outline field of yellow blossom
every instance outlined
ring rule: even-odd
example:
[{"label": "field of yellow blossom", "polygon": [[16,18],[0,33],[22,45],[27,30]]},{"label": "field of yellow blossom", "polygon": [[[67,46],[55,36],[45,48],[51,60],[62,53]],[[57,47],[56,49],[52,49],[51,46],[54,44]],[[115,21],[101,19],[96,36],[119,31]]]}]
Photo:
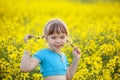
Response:
[{"label": "field of yellow blossom", "polygon": [[[100,2],[86,2],[88,3],[82,2],[85,0],[65,0],[67,1],[61,0],[55,0],[51,1],[47,0],[0,0],[0,80],[43,80],[42,76],[39,72],[40,68],[38,67],[37,67],[32,71],[28,73],[22,73],[20,70],[20,64],[22,56],[24,52],[24,44],[23,39],[26,34],[33,34],[37,36],[41,36],[43,32],[43,28],[46,22],[50,19],[55,18],[59,18],[61,19],[67,24],[69,32],[70,39],[72,43],[80,48],[82,52],[82,54],[78,68],[76,73],[74,76],[73,80],[120,80],[120,9],[119,11],[120,6],[120,2],[118,1],[110,0],[106,0],[106,2],[103,2],[103,0],[97,0]],[[41,40],[31,40],[30,42],[32,46],[31,47],[32,51],[31,55],[38,50],[43,48],[47,46],[47,45],[44,39],[39,39]],[[73,58],[71,54],[72,50],[73,50],[72,47],[68,44],[66,44],[63,50],[63,51],[66,55],[68,58],[69,63],[71,63]],[[90,0],[86,0],[84,1],[88,1]],[[96,0],[91,0],[94,1]]]}]

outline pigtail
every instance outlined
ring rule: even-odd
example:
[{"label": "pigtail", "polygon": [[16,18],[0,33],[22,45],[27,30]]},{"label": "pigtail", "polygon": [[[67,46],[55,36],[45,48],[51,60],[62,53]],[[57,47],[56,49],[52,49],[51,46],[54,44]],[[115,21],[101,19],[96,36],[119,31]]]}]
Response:
[{"label": "pigtail", "polygon": [[41,36],[37,36],[34,38],[41,39],[45,38],[45,36],[43,35]]},{"label": "pigtail", "polygon": [[34,36],[34,40],[33,38],[34,42],[38,42],[39,39],[42,39],[46,37],[43,35],[41,36]]},{"label": "pigtail", "polygon": [[70,44],[71,47],[75,48],[75,46],[71,41],[67,39],[67,43]]}]

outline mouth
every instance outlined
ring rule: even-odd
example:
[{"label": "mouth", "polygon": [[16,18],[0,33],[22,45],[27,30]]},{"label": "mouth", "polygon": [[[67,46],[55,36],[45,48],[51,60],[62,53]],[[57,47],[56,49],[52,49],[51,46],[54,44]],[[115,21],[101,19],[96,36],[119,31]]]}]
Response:
[{"label": "mouth", "polygon": [[62,46],[63,45],[53,45],[58,49],[60,49]]}]

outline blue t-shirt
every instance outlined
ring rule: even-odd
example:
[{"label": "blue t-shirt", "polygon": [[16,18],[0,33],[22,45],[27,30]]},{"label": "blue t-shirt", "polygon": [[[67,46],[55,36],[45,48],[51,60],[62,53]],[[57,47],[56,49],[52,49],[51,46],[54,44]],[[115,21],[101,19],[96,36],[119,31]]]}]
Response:
[{"label": "blue t-shirt", "polygon": [[40,72],[42,73],[43,77],[57,75],[66,75],[67,68],[68,66],[68,62],[67,58],[63,52],[62,55],[58,55],[60,54],[54,52],[49,49],[45,48],[45,49],[40,50],[33,55],[32,57],[37,58],[39,62],[40,66]]}]

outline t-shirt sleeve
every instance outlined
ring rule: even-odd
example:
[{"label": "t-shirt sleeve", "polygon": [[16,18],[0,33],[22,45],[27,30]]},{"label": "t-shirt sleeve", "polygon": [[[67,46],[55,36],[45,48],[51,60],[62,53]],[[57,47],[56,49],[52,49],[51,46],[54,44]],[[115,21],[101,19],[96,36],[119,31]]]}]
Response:
[{"label": "t-shirt sleeve", "polygon": [[44,57],[42,52],[41,51],[37,51],[36,53],[32,55],[32,57],[37,59],[39,62],[40,64],[42,62]]}]

